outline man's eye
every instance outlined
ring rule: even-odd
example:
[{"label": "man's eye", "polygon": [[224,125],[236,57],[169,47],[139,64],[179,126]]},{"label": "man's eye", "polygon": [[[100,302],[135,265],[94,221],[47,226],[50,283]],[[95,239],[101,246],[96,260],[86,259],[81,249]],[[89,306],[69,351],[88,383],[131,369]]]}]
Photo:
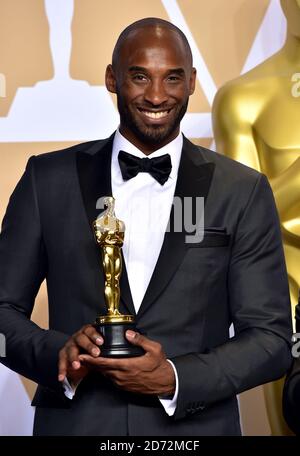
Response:
[{"label": "man's eye", "polygon": [[180,80],[179,76],[175,75],[171,75],[168,77],[168,81],[173,82],[178,82]]},{"label": "man's eye", "polygon": [[147,80],[146,76],[142,74],[137,74],[133,76],[133,80],[139,81],[142,82]]}]

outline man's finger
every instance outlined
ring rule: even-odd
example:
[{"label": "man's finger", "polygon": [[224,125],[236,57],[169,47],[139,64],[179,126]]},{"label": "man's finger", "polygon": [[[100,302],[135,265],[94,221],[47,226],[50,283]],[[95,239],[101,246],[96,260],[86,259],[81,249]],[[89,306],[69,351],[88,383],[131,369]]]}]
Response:
[{"label": "man's finger", "polygon": [[83,333],[80,333],[73,337],[75,338],[74,339],[75,343],[82,349],[87,352],[91,355],[96,357],[100,355],[100,350],[98,346],[94,344],[88,336]]},{"label": "man's finger", "polygon": [[74,344],[71,344],[73,345],[69,345],[66,349],[67,353],[67,361],[71,364],[73,369],[77,370],[78,369],[82,366],[81,365],[79,357],[80,352],[78,346]]},{"label": "man's finger", "polygon": [[60,351],[58,366],[58,380],[59,382],[63,382],[67,374],[67,364],[68,366],[67,356],[64,350],[61,353]]},{"label": "man's finger", "polygon": [[136,345],[142,347],[145,351],[146,352],[151,352],[155,350],[159,350],[161,346],[158,342],[153,341],[142,335],[137,332],[131,330],[127,330],[126,333],[126,337],[128,341],[134,345]]},{"label": "man's finger", "polygon": [[104,341],[102,335],[97,332],[94,326],[90,325],[88,325],[88,326],[84,328],[83,333],[88,337],[95,343],[98,345],[102,345]]},{"label": "man's finger", "polygon": [[81,354],[80,356],[79,354],[79,360],[85,363],[87,363],[94,366],[94,367],[103,368],[108,368],[118,370],[127,370],[128,368],[128,362],[130,362],[130,359],[125,358],[121,359],[107,358],[101,357],[95,358],[89,355],[85,354]]}]

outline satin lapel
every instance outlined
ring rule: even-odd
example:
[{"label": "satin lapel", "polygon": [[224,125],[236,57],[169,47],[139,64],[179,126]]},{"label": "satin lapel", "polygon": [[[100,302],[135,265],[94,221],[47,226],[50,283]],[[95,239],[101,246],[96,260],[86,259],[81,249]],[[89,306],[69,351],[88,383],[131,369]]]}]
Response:
[{"label": "satin lapel", "polygon": [[[99,258],[99,250],[95,240],[92,226],[93,222],[104,209],[96,208],[96,204],[99,198],[112,195],[111,180],[111,159],[113,139],[113,134],[102,146],[94,147],[87,151],[80,151],[77,155],[77,168],[82,197],[86,213],[92,236],[92,240],[95,244],[95,248]],[[130,290],[124,258],[122,258],[122,273],[120,282],[121,298],[121,302],[127,309],[119,308],[123,314],[124,311],[134,315],[135,311]],[[101,263],[99,260],[99,274],[103,274]]]},{"label": "satin lapel", "polygon": [[[137,320],[144,313],[165,289],[183,260],[186,253],[185,236],[191,233],[186,233],[184,229],[179,232],[174,232],[174,227],[172,222],[174,213],[174,204],[171,210],[169,226],[171,228],[166,232],[160,254],[154,271],[152,277],[137,315]],[[178,174],[177,183],[174,196],[180,198],[183,203],[183,197],[204,197],[204,202],[206,202],[212,180],[215,164],[210,162],[206,162],[200,150],[184,137],[183,149]]]}]

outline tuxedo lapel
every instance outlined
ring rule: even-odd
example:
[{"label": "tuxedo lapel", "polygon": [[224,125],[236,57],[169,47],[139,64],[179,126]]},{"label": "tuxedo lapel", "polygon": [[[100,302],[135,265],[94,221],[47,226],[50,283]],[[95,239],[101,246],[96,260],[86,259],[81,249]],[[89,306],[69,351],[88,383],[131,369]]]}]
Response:
[{"label": "tuxedo lapel", "polygon": [[[99,274],[103,274],[101,263],[101,259],[94,235],[92,224],[105,208],[96,207],[97,200],[102,197],[112,195],[111,180],[111,159],[114,134],[101,144],[97,143],[91,148],[85,151],[79,151],[77,155],[77,168],[80,187],[89,226],[91,230],[93,241],[97,250],[99,261]],[[130,290],[124,258],[122,258],[122,272],[120,282],[121,298],[121,302],[127,309],[119,309],[134,315],[135,311]]]},{"label": "tuxedo lapel", "polygon": [[[182,261],[187,250],[185,240],[186,233],[183,223],[183,228],[180,232],[176,232],[174,228],[174,210],[175,204],[173,204],[170,215],[169,228],[165,234],[163,245],[154,271],[152,277],[137,315],[138,320],[164,290],[175,273]],[[194,145],[184,137],[183,148],[178,174],[177,183],[174,196],[180,198],[183,207],[183,197],[191,197],[195,203],[195,197],[203,197],[205,204],[209,191],[215,165],[205,160],[199,148]]]},{"label": "tuxedo lapel", "polygon": [[90,228],[93,232],[92,224],[93,222],[105,208],[100,209],[95,206],[99,198],[112,195],[111,182],[111,174],[110,170],[111,166],[111,161],[112,143],[113,139],[111,136],[102,146],[94,147],[86,151],[79,151],[77,155],[77,167],[80,186],[84,205]]}]

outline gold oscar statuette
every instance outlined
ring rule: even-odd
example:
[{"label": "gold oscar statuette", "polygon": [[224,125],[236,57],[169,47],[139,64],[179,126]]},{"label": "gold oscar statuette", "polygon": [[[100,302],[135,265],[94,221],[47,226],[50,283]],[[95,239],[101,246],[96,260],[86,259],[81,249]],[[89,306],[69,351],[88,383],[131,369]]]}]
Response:
[{"label": "gold oscar statuette", "polygon": [[[219,89],[213,104],[213,126],[217,151],[261,172],[266,175],[272,188],[280,218],[283,243],[287,268],[293,316],[297,305],[300,282],[300,149],[300,83],[300,0],[280,0],[281,6],[287,21],[287,31],[285,43],[279,51],[249,71],[229,82]],[[282,414],[282,395],[284,378],[264,386],[268,414],[271,427],[272,435],[290,435],[291,431],[287,427]],[[274,27],[273,34],[279,33]]]},{"label": "gold oscar statuette", "polygon": [[114,208],[115,202],[114,197],[106,197],[103,202],[107,208],[93,223],[94,231],[97,243],[100,247],[105,281],[105,300],[108,314],[97,316],[95,326],[98,332],[103,335],[104,343],[101,348],[101,356],[106,357],[129,357],[140,356],[145,353],[140,347],[130,344],[125,337],[126,329],[135,330],[134,315],[122,315],[119,310],[120,296],[120,278],[122,270],[122,260],[121,249],[124,241],[125,229],[125,224],[116,217]]}]

